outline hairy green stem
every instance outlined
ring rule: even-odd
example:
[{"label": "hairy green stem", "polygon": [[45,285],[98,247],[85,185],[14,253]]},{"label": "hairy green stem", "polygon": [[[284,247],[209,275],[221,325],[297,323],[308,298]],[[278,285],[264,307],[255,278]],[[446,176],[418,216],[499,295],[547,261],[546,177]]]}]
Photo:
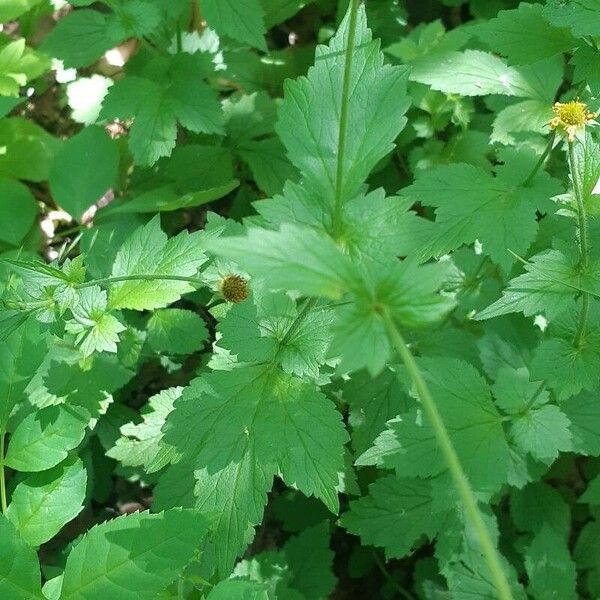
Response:
[{"label": "hairy green stem", "polygon": [[383,316],[390,339],[400,356],[410,376],[429,421],[434,430],[435,436],[466,513],[477,534],[482,551],[500,600],[512,600],[512,593],[502,568],[498,553],[484,522],[475,497],[434,400],[412,354],[408,348],[396,324],[390,314],[385,310]]},{"label": "hairy green stem", "polygon": [[379,555],[376,550],[373,550],[373,556],[376,564],[384,577],[405,600],[415,600],[414,596],[407,591],[401,586],[397,582],[390,573],[386,567],[384,562]]},{"label": "hairy green stem", "polygon": [[580,261],[583,268],[587,268],[589,255],[588,245],[587,216],[584,203],[582,186],[577,171],[573,143],[568,143],[568,157],[577,207],[577,213],[579,234],[580,256]]},{"label": "hairy green stem", "polygon": [[542,166],[552,149],[554,143],[555,137],[555,133],[553,132],[544,151],[540,157],[536,164],[526,179],[523,181],[522,186],[524,187],[528,187]]},{"label": "hairy green stem", "polygon": [[2,514],[5,514],[7,510],[6,481],[5,480],[4,457],[5,436],[5,432],[0,433],[0,502]]},{"label": "hairy green stem", "polygon": [[[589,260],[588,232],[587,227],[587,217],[583,194],[583,189],[577,169],[574,150],[574,142],[567,142],[569,167],[571,174],[575,199],[576,200],[579,238],[580,260],[580,267],[584,272],[587,267]],[[583,291],[582,296],[582,305],[576,332],[573,341],[574,346],[577,348],[581,347],[585,334],[589,310],[589,295]]]},{"label": "hairy green stem", "polygon": [[109,285],[115,283],[127,281],[180,281],[195,284],[204,285],[204,282],[200,279],[196,277],[190,277],[174,275],[143,274],[145,275],[135,275],[117,276],[97,279],[81,283],[74,286],[75,289],[81,289],[96,286]]},{"label": "hairy green stem", "polygon": [[333,233],[334,237],[338,237],[342,224],[343,209],[344,173],[345,154],[348,123],[350,88],[357,23],[359,0],[350,0],[350,16],[345,56],[345,61],[343,78],[338,139],[338,147],[336,171],[335,191],[333,213]]}]

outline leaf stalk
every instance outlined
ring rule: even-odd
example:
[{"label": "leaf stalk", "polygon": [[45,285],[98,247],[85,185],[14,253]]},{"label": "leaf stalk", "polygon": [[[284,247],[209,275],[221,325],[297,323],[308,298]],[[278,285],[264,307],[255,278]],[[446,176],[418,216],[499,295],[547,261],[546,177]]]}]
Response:
[{"label": "leaf stalk", "polygon": [[[570,169],[577,209],[577,215],[579,236],[580,264],[582,271],[586,271],[589,261],[588,231],[587,222],[587,215],[583,195],[583,186],[578,174],[574,150],[574,142],[567,142],[569,170]],[[580,348],[584,339],[589,311],[589,294],[582,292],[582,305],[578,323],[573,343],[576,348]]]},{"label": "leaf stalk", "polygon": [[0,502],[2,514],[5,514],[7,510],[7,500],[6,489],[5,470],[4,466],[5,446],[5,432],[0,433]]}]

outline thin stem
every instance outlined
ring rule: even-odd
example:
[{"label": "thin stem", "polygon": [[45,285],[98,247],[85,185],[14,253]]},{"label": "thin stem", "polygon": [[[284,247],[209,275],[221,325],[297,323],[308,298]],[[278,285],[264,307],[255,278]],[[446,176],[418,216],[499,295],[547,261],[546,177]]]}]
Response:
[{"label": "thin stem", "polygon": [[386,310],[383,315],[390,339],[401,357],[415,387],[416,391],[434,431],[438,445],[443,455],[449,471],[459,494],[466,513],[476,531],[482,551],[500,600],[512,600],[512,594],[501,565],[498,553],[493,543],[479,510],[475,496],[472,490],[434,400],[412,354],[408,348],[399,330],[390,314]]},{"label": "thin stem", "polygon": [[200,285],[204,285],[204,282],[199,278],[174,275],[145,274],[143,275],[135,275],[119,276],[97,279],[81,283],[74,286],[75,289],[81,289],[95,286],[96,285],[108,285],[115,283],[126,281],[181,281]]},{"label": "thin stem", "polygon": [[386,567],[384,562],[379,555],[376,550],[373,550],[373,554],[375,562],[384,577],[405,600],[415,600],[414,596],[407,591],[395,580]]},{"label": "thin stem", "polygon": [[6,481],[5,480],[4,457],[5,436],[5,432],[0,433],[0,502],[1,506],[2,514],[5,514],[7,510]]},{"label": "thin stem", "polygon": [[574,154],[573,143],[568,143],[568,152],[569,166],[571,173],[573,183],[574,193],[577,205],[577,212],[579,233],[580,255],[581,267],[586,268],[588,264],[588,243],[587,220],[587,216],[584,203],[582,187],[576,167],[575,155]]},{"label": "thin stem", "polygon": [[553,132],[545,149],[531,172],[521,185],[524,187],[528,187],[542,166],[552,149],[554,143],[555,137],[555,133]]},{"label": "thin stem", "polygon": [[350,0],[350,13],[343,79],[338,140],[338,146],[334,203],[333,222],[333,233],[335,238],[339,234],[342,223],[342,216],[343,202],[345,154],[348,122],[350,88],[357,23],[359,0]]},{"label": "thin stem", "polygon": [[178,21],[176,28],[176,34],[177,52],[180,53],[184,50],[183,49],[182,30],[181,25]]},{"label": "thin stem", "polygon": [[[587,217],[583,195],[583,191],[576,163],[573,142],[567,142],[569,167],[571,174],[577,207],[577,213],[579,236],[580,260],[580,266],[583,271],[587,268],[589,260],[588,233],[587,228]],[[582,305],[578,323],[573,342],[574,347],[579,348],[581,347],[585,334],[589,310],[589,296],[585,291],[582,295]]]}]

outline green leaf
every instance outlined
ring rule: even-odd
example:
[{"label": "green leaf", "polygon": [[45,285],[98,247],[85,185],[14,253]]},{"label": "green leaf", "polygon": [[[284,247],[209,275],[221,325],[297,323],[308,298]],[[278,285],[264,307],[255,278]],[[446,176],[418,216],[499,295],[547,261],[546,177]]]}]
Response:
[{"label": "green leaf", "polygon": [[381,371],[393,352],[382,312],[387,311],[403,327],[422,327],[439,321],[454,305],[453,299],[436,293],[447,275],[447,265],[441,264],[417,265],[415,261],[393,262],[384,268],[378,264],[363,263],[364,279],[353,291],[354,301],[340,307],[329,354],[340,358],[339,371],[351,371],[366,367],[373,376]]},{"label": "green leaf", "polygon": [[543,15],[543,6],[539,4],[531,4],[523,2],[516,9],[500,11],[497,16],[476,26],[476,35],[492,49],[508,57],[509,62],[513,64],[529,64],[542,59],[571,50],[578,42],[566,28],[556,28],[550,25]]},{"label": "green leaf", "polygon": [[178,576],[191,559],[206,532],[206,521],[194,511],[174,509],[157,514],[137,513],[123,516],[92,528],[73,548],[67,557],[60,600],[77,600],[84,597],[90,600],[100,600],[110,597],[119,598],[126,594],[141,599],[153,599]]},{"label": "green leaf", "polygon": [[5,0],[0,8],[0,22],[6,23],[16,19],[41,3],[43,0]]},{"label": "green leaf", "polygon": [[[285,82],[285,99],[280,109],[277,131],[288,151],[289,158],[302,174],[303,184],[314,197],[313,202],[329,207],[333,206],[336,190],[339,136],[345,59],[349,22],[349,13],[328,46],[317,46],[314,66],[310,68],[306,78]],[[353,50],[353,65],[348,84],[352,92],[347,99],[349,125],[345,139],[342,172],[341,202],[345,203],[356,196],[368,175],[378,162],[394,148],[394,141],[406,123],[405,113],[409,105],[406,89],[408,68],[385,65],[378,41],[373,41],[371,32],[367,27],[365,10],[361,5],[357,18],[357,32]]]},{"label": "green leaf", "polygon": [[526,272],[510,281],[501,298],[478,314],[477,318],[483,320],[514,312],[521,312],[528,317],[544,313],[548,319],[554,319],[573,307],[573,303],[581,288],[590,292],[600,293],[600,279],[597,274],[598,268],[594,263],[588,270],[589,274],[581,272],[578,256],[574,253],[565,254],[558,250],[548,250],[532,257],[524,267]]},{"label": "green leaf", "polygon": [[143,421],[137,424],[127,423],[120,427],[121,436],[116,442],[115,446],[108,451],[106,455],[119,461],[125,466],[149,466],[158,455],[162,436],[161,429],[173,408],[173,404],[181,395],[183,388],[179,387],[173,387],[165,390],[151,397],[140,412]]},{"label": "green leaf", "polygon": [[22,326],[8,336],[0,345],[0,431],[6,431],[6,425],[11,412],[24,397],[24,393],[27,386],[36,373],[46,355],[47,349],[47,343],[46,336],[41,333],[39,324],[30,317]]},{"label": "green leaf", "polygon": [[19,535],[12,524],[4,515],[0,515],[0,595],[5,598],[13,600],[42,600],[41,579],[40,567],[36,553]]},{"label": "green leaf", "polygon": [[332,239],[313,230],[286,223],[278,232],[249,227],[246,237],[225,237],[211,242],[209,247],[211,251],[235,261],[246,271],[264,278],[270,289],[295,290],[308,295],[319,295],[335,299],[340,297],[342,292],[354,278],[353,267],[348,257],[344,255]]},{"label": "green leaf", "polygon": [[215,586],[211,590],[207,597],[207,600],[271,600],[265,585],[253,581],[233,580],[225,580],[220,582]]},{"label": "green leaf", "polygon": [[115,7],[115,13],[104,13],[88,9],[74,11],[61,18],[43,43],[42,50],[62,60],[66,67],[86,67],[101,57],[105,52],[131,37],[142,37],[152,32],[159,24],[161,20],[160,12],[151,4],[142,0],[130,0],[123,5]]},{"label": "green leaf", "polygon": [[5,149],[0,155],[0,176],[4,176],[38,182],[48,180],[51,162],[61,143],[53,137],[38,125],[32,121],[17,117],[0,120],[0,138]]},{"label": "green leaf", "polygon": [[37,203],[34,197],[26,186],[17,181],[0,177],[0,240],[17,247],[21,243],[33,224],[38,213]]},{"label": "green leaf", "polygon": [[267,49],[264,37],[265,29],[263,16],[264,12],[259,0],[204,0],[203,7],[203,15],[209,24],[218,34],[266,51]]},{"label": "green leaf", "polygon": [[109,27],[112,16],[93,10],[77,10],[60,19],[55,27],[50,33],[42,45],[42,50],[64,62],[65,67],[86,67],[102,56],[105,52],[119,44],[122,40],[117,30]]},{"label": "green leaf", "polygon": [[342,392],[343,397],[350,405],[349,422],[352,429],[352,444],[356,455],[360,455],[373,445],[376,438],[385,428],[386,422],[398,415],[407,411],[408,405],[408,398],[397,372],[390,369],[386,369],[373,379],[366,371],[357,371],[344,385]]},{"label": "green leaf", "polygon": [[119,156],[116,143],[99,127],[86,127],[83,131],[69,139],[55,156],[52,164],[49,181],[51,192],[55,201],[75,218],[79,219],[84,212],[99,199],[115,184],[118,172]]},{"label": "green leaf", "polygon": [[32,546],[38,546],[54,537],[64,526],[81,512],[86,495],[87,474],[80,460],[76,458],[70,458],[62,464],[44,472],[29,475],[17,485],[13,492],[6,516],[19,531],[22,538]]},{"label": "green leaf", "polygon": [[152,165],[161,157],[170,155],[176,143],[177,123],[195,133],[223,133],[222,111],[215,92],[201,80],[210,74],[212,64],[205,53],[198,52],[191,54],[178,54],[171,58],[168,65],[156,64],[157,75],[154,80],[137,76],[129,76],[116,82],[110,89],[103,102],[100,119],[135,119],[128,138],[130,148],[136,163],[142,165]]},{"label": "green leaf", "polygon": [[[477,490],[495,491],[506,481],[509,457],[509,451],[502,425],[502,420],[493,403],[486,382],[472,366],[459,360],[439,358],[435,359],[421,359],[420,365],[464,470],[472,485]],[[357,465],[373,464],[394,469],[399,477],[429,477],[438,475],[446,471],[446,464],[441,455],[434,432],[422,410],[418,407],[388,422],[387,429],[375,440],[375,445],[358,459]]]},{"label": "green leaf", "polygon": [[412,479],[400,478],[391,475],[379,479],[369,486],[369,494],[356,501],[350,502],[350,511],[342,517],[341,524],[351,533],[359,535],[363,544],[373,545],[384,548],[387,559],[404,557],[421,544],[423,537],[432,540],[444,522],[446,516],[434,510],[433,505],[432,488],[429,482]]},{"label": "green leaf", "polygon": [[134,373],[122,365],[115,354],[102,353],[94,355],[93,359],[72,364],[65,362],[52,362],[47,370],[44,378],[44,382],[48,392],[57,397],[54,402],[60,402],[85,409],[90,416],[97,417],[112,399],[111,394],[122,387],[130,380]]},{"label": "green leaf", "polygon": [[[189,282],[174,280],[161,280],[157,276],[191,277],[197,274],[199,268],[207,259],[204,253],[204,242],[201,233],[188,234],[186,230],[169,240],[160,227],[160,219],[157,215],[146,225],[137,229],[122,246],[116,256],[112,270],[112,277],[131,276],[141,276],[140,280],[127,281],[111,284],[109,292],[109,307],[113,309],[126,308],[136,310],[149,310],[163,307],[177,300],[186,293],[195,289]],[[145,281],[145,275],[153,277]]]},{"label": "green leaf", "polygon": [[25,38],[21,38],[0,47],[0,96],[18,96],[20,88],[25,85],[29,81],[40,76],[47,71],[50,65],[48,59],[42,55],[38,54],[26,46]]},{"label": "green leaf", "polygon": [[525,558],[525,566],[529,578],[528,593],[536,600],[575,600],[579,597],[576,590],[577,580],[576,564],[572,559],[565,539],[556,535],[552,529],[546,526],[536,535],[526,551]]},{"label": "green leaf", "polygon": [[208,332],[204,320],[198,315],[192,311],[179,309],[162,309],[154,312],[148,321],[147,330],[147,342],[154,351],[170,354],[190,354],[201,349],[208,337]]},{"label": "green leaf", "polygon": [[272,138],[263,140],[243,142],[237,149],[240,156],[248,165],[257,184],[269,197],[282,192],[286,181],[296,179],[298,174],[290,162],[286,157],[284,148],[279,140]]},{"label": "green leaf", "polygon": [[557,319],[550,322],[545,338],[535,352],[531,366],[532,376],[537,380],[545,380],[548,387],[552,389],[559,400],[563,400],[584,390],[594,390],[600,381],[600,303],[594,299],[590,304],[581,344],[575,344],[575,338],[580,326],[580,314],[583,307],[573,304],[571,310],[563,312]]},{"label": "green leaf", "polygon": [[437,256],[476,240],[482,242],[483,252],[507,270],[516,261],[510,251],[523,255],[535,238],[537,231],[537,211],[544,207],[548,197],[558,192],[556,182],[543,173],[538,175],[529,187],[524,187],[523,183],[537,159],[532,153],[510,151],[503,155],[505,164],[497,169],[496,178],[480,168],[465,164],[457,164],[439,167],[418,175],[415,183],[404,190],[403,194],[426,205],[436,207],[436,229],[425,245],[424,253]]},{"label": "green leaf", "polygon": [[570,398],[561,403],[561,408],[568,418],[571,424],[570,428],[573,439],[573,451],[579,454],[595,456],[600,456],[600,408],[598,404],[596,395],[585,392]]},{"label": "green leaf", "polygon": [[285,556],[293,573],[291,585],[302,593],[303,597],[318,599],[329,598],[334,591],[337,580],[332,570],[334,557],[334,553],[330,548],[330,525],[328,520],[314,526],[304,529],[300,534],[289,539],[284,547]]},{"label": "green leaf", "polygon": [[[251,539],[252,529],[261,519],[267,493],[271,488],[273,476],[279,472],[286,483],[299,489],[305,494],[318,496],[333,512],[338,508],[337,492],[338,474],[343,468],[343,447],[346,437],[339,413],[328,399],[310,385],[263,365],[239,368],[231,372],[215,372],[196,380],[184,392],[167,421],[163,443],[175,449],[175,455],[190,463],[188,472],[194,472],[196,480],[195,505],[203,514],[218,513],[214,527],[215,543],[213,551],[219,571],[224,574],[229,572],[236,556]],[[162,495],[161,484],[172,488],[173,482],[163,479],[158,487],[157,496]],[[172,469],[176,474],[180,466],[176,464]],[[166,493],[172,495],[174,490],[170,489]]]},{"label": "green leaf", "polygon": [[19,471],[32,472],[44,471],[57,465],[67,457],[69,451],[77,447],[83,439],[89,419],[88,412],[78,407],[64,406],[51,406],[32,412],[21,421],[13,432],[11,436],[5,462],[8,466]]},{"label": "green leaf", "polygon": [[456,93],[466,96],[480,96],[494,94],[529,98],[536,96],[530,83],[521,70],[507,65],[503,60],[491,54],[477,50],[467,50],[463,52],[452,51],[448,52],[432,53],[414,62],[410,76],[411,80],[429,85],[432,89],[437,90],[450,94]]},{"label": "green leaf", "polygon": [[71,310],[73,319],[66,322],[66,331],[75,335],[75,342],[81,351],[84,357],[90,356],[96,352],[107,352],[116,353],[119,340],[119,334],[127,328],[114,316],[107,309],[107,293],[98,286],[91,286],[77,291],[78,302]]},{"label": "green leaf", "polygon": [[256,363],[267,361],[278,363],[284,371],[301,376],[309,375],[315,378],[319,377],[319,370],[325,361],[327,349],[329,345],[332,317],[331,311],[321,307],[317,307],[305,314],[304,318],[298,321],[298,326],[286,339],[286,334],[302,310],[286,295],[281,293],[271,294],[255,290],[251,300],[233,306],[228,312],[226,318],[218,325],[222,336],[218,342],[219,347],[227,349],[241,362],[251,362]]},{"label": "green leaf", "polygon": [[569,27],[574,35],[579,37],[587,35],[596,36],[600,33],[600,0],[573,0],[567,3],[562,0],[548,0],[543,12],[546,19],[555,26],[560,27]]},{"label": "green leaf", "polygon": [[535,459],[546,462],[552,461],[558,457],[560,451],[568,451],[572,448],[569,428],[570,422],[558,406],[549,404],[549,394],[543,390],[543,384],[529,381],[529,374],[525,369],[515,370],[505,368],[500,370],[496,381],[492,388],[493,393],[499,406],[510,415],[508,430],[509,441],[513,444],[524,454],[529,453]]},{"label": "green leaf", "polygon": [[192,208],[203,205],[224,197],[239,186],[239,180],[232,180],[227,183],[217,187],[189,192],[179,192],[174,184],[169,184],[142,193],[129,200],[111,203],[102,211],[102,215],[107,215],[131,213],[147,213],[166,212],[188,208]]}]

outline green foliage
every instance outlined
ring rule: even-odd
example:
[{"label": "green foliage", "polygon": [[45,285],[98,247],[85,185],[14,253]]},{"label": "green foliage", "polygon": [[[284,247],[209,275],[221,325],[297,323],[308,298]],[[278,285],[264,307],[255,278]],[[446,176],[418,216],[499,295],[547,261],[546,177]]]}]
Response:
[{"label": "green foliage", "polygon": [[600,243],[600,145],[595,115],[600,109],[600,3],[596,0],[431,0],[427,2],[306,0],[44,0],[0,0],[0,462],[0,597],[9,599],[322,600],[333,597],[438,599],[590,600],[600,597]]}]

